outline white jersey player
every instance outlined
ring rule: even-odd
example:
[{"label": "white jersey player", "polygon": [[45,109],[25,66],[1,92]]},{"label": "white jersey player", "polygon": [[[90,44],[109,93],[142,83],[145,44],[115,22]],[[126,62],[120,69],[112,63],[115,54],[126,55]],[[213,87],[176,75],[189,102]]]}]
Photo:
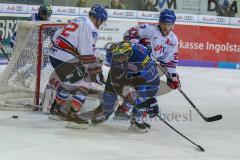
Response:
[{"label": "white jersey player", "polygon": [[[56,97],[51,110],[51,113],[65,118],[69,121],[78,122],[85,122],[81,119],[77,115],[86,99],[87,94],[91,83],[93,81],[97,83],[102,84],[103,77],[101,68],[94,54],[95,52],[95,45],[98,38],[98,28],[106,21],[108,16],[106,11],[103,7],[98,5],[94,5],[90,10],[88,18],[78,18],[71,21],[66,24],[64,28],[61,29],[56,32],[53,38],[53,44],[52,51],[49,55],[49,58],[52,65],[61,82],[61,86],[58,86],[57,93]],[[68,113],[65,112],[63,108],[66,107],[70,94],[73,96],[70,100],[71,106]]]},{"label": "white jersey player", "polygon": [[135,41],[139,41],[140,39],[145,38],[149,39],[151,44],[152,50],[151,57],[156,58],[172,77],[175,77],[177,73],[176,71],[176,67],[178,60],[178,39],[174,32],[172,30],[174,26],[175,20],[176,22],[176,17],[173,11],[169,9],[166,9],[161,12],[158,25],[146,24],[142,24],[138,26],[131,28],[126,32],[125,31],[124,38],[126,40]]},{"label": "white jersey player", "polygon": [[[128,41],[133,41],[135,42],[146,38],[150,41],[151,47],[152,48],[151,57],[157,59],[158,62],[160,62],[161,66],[166,70],[171,78],[172,79],[167,79],[167,83],[169,87],[173,89],[177,89],[180,85],[179,77],[176,71],[176,68],[178,60],[178,39],[174,32],[171,30],[173,29],[176,18],[174,11],[169,9],[164,9],[160,14],[159,23],[158,25],[146,24],[142,24],[135,27],[131,28],[127,31],[124,34],[124,39]],[[119,107],[115,115],[127,115],[128,111],[133,107],[126,102],[119,106]],[[128,94],[131,95],[131,93]]]}]

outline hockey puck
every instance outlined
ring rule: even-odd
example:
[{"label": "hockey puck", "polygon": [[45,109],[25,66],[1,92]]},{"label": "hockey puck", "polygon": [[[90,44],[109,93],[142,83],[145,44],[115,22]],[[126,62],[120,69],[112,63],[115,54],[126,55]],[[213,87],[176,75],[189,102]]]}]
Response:
[{"label": "hockey puck", "polygon": [[12,118],[17,119],[19,117],[17,115],[13,115]]}]

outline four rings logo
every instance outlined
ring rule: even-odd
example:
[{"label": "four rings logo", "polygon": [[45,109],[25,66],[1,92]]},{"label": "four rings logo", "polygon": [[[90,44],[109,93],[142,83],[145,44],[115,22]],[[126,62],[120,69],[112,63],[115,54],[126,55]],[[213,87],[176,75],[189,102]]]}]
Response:
[{"label": "four rings logo", "polygon": [[215,21],[218,22],[225,22],[225,19],[223,18],[215,18]]},{"label": "four rings logo", "polygon": [[16,11],[23,11],[23,7],[21,6],[16,6]]},{"label": "four rings logo", "polygon": [[189,20],[187,21],[194,20],[194,17],[192,16],[184,16],[184,20]]},{"label": "four rings logo", "polygon": [[37,7],[37,8],[32,7],[31,10],[32,12],[36,12],[40,9]]},{"label": "four rings logo", "polygon": [[153,14],[153,18],[157,18],[158,19],[160,15],[161,14]]},{"label": "four rings logo", "polygon": [[125,16],[134,16],[134,12],[125,12]]},{"label": "four rings logo", "polygon": [[76,9],[69,9],[68,12],[71,13],[76,13]]}]

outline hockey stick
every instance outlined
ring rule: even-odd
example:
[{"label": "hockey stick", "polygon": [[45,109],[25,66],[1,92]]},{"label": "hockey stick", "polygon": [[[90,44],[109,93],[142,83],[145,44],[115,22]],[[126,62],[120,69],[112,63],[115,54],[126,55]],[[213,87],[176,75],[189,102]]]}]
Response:
[{"label": "hockey stick", "polygon": [[3,53],[3,54],[8,61],[10,61],[10,60],[5,51],[3,47],[3,45],[2,40],[3,40],[1,36],[0,37],[0,46],[1,50]]},{"label": "hockey stick", "polygon": [[180,132],[177,130],[163,119],[160,115],[157,115],[158,118],[162,121],[168,126],[180,135],[187,140],[199,148],[197,149],[201,149],[199,150],[203,152],[205,151],[204,148],[194,142],[188,138]]},{"label": "hockey stick", "polygon": [[10,61],[10,60],[3,47],[3,45],[2,40],[3,40],[1,36],[0,37],[0,45],[1,51],[2,51],[4,56],[5,56],[8,61]]},{"label": "hockey stick", "polygon": [[[178,88],[178,90],[191,105],[203,119],[207,122],[211,122],[216,121],[222,119],[222,115],[218,114],[220,115],[216,115],[211,117],[205,117],[199,110],[195,105],[183,91],[181,88]],[[160,70],[165,74],[168,79],[172,79],[171,78],[169,75],[162,67],[157,61],[154,57],[154,59],[155,61]]]}]

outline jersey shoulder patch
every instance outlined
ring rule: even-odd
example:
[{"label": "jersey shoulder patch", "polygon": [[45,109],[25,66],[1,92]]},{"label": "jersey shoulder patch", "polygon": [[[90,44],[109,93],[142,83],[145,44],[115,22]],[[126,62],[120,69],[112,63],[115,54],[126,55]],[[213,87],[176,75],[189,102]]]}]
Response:
[{"label": "jersey shoulder patch", "polygon": [[98,39],[98,33],[94,31],[93,30],[92,35],[93,39],[96,40]]}]

